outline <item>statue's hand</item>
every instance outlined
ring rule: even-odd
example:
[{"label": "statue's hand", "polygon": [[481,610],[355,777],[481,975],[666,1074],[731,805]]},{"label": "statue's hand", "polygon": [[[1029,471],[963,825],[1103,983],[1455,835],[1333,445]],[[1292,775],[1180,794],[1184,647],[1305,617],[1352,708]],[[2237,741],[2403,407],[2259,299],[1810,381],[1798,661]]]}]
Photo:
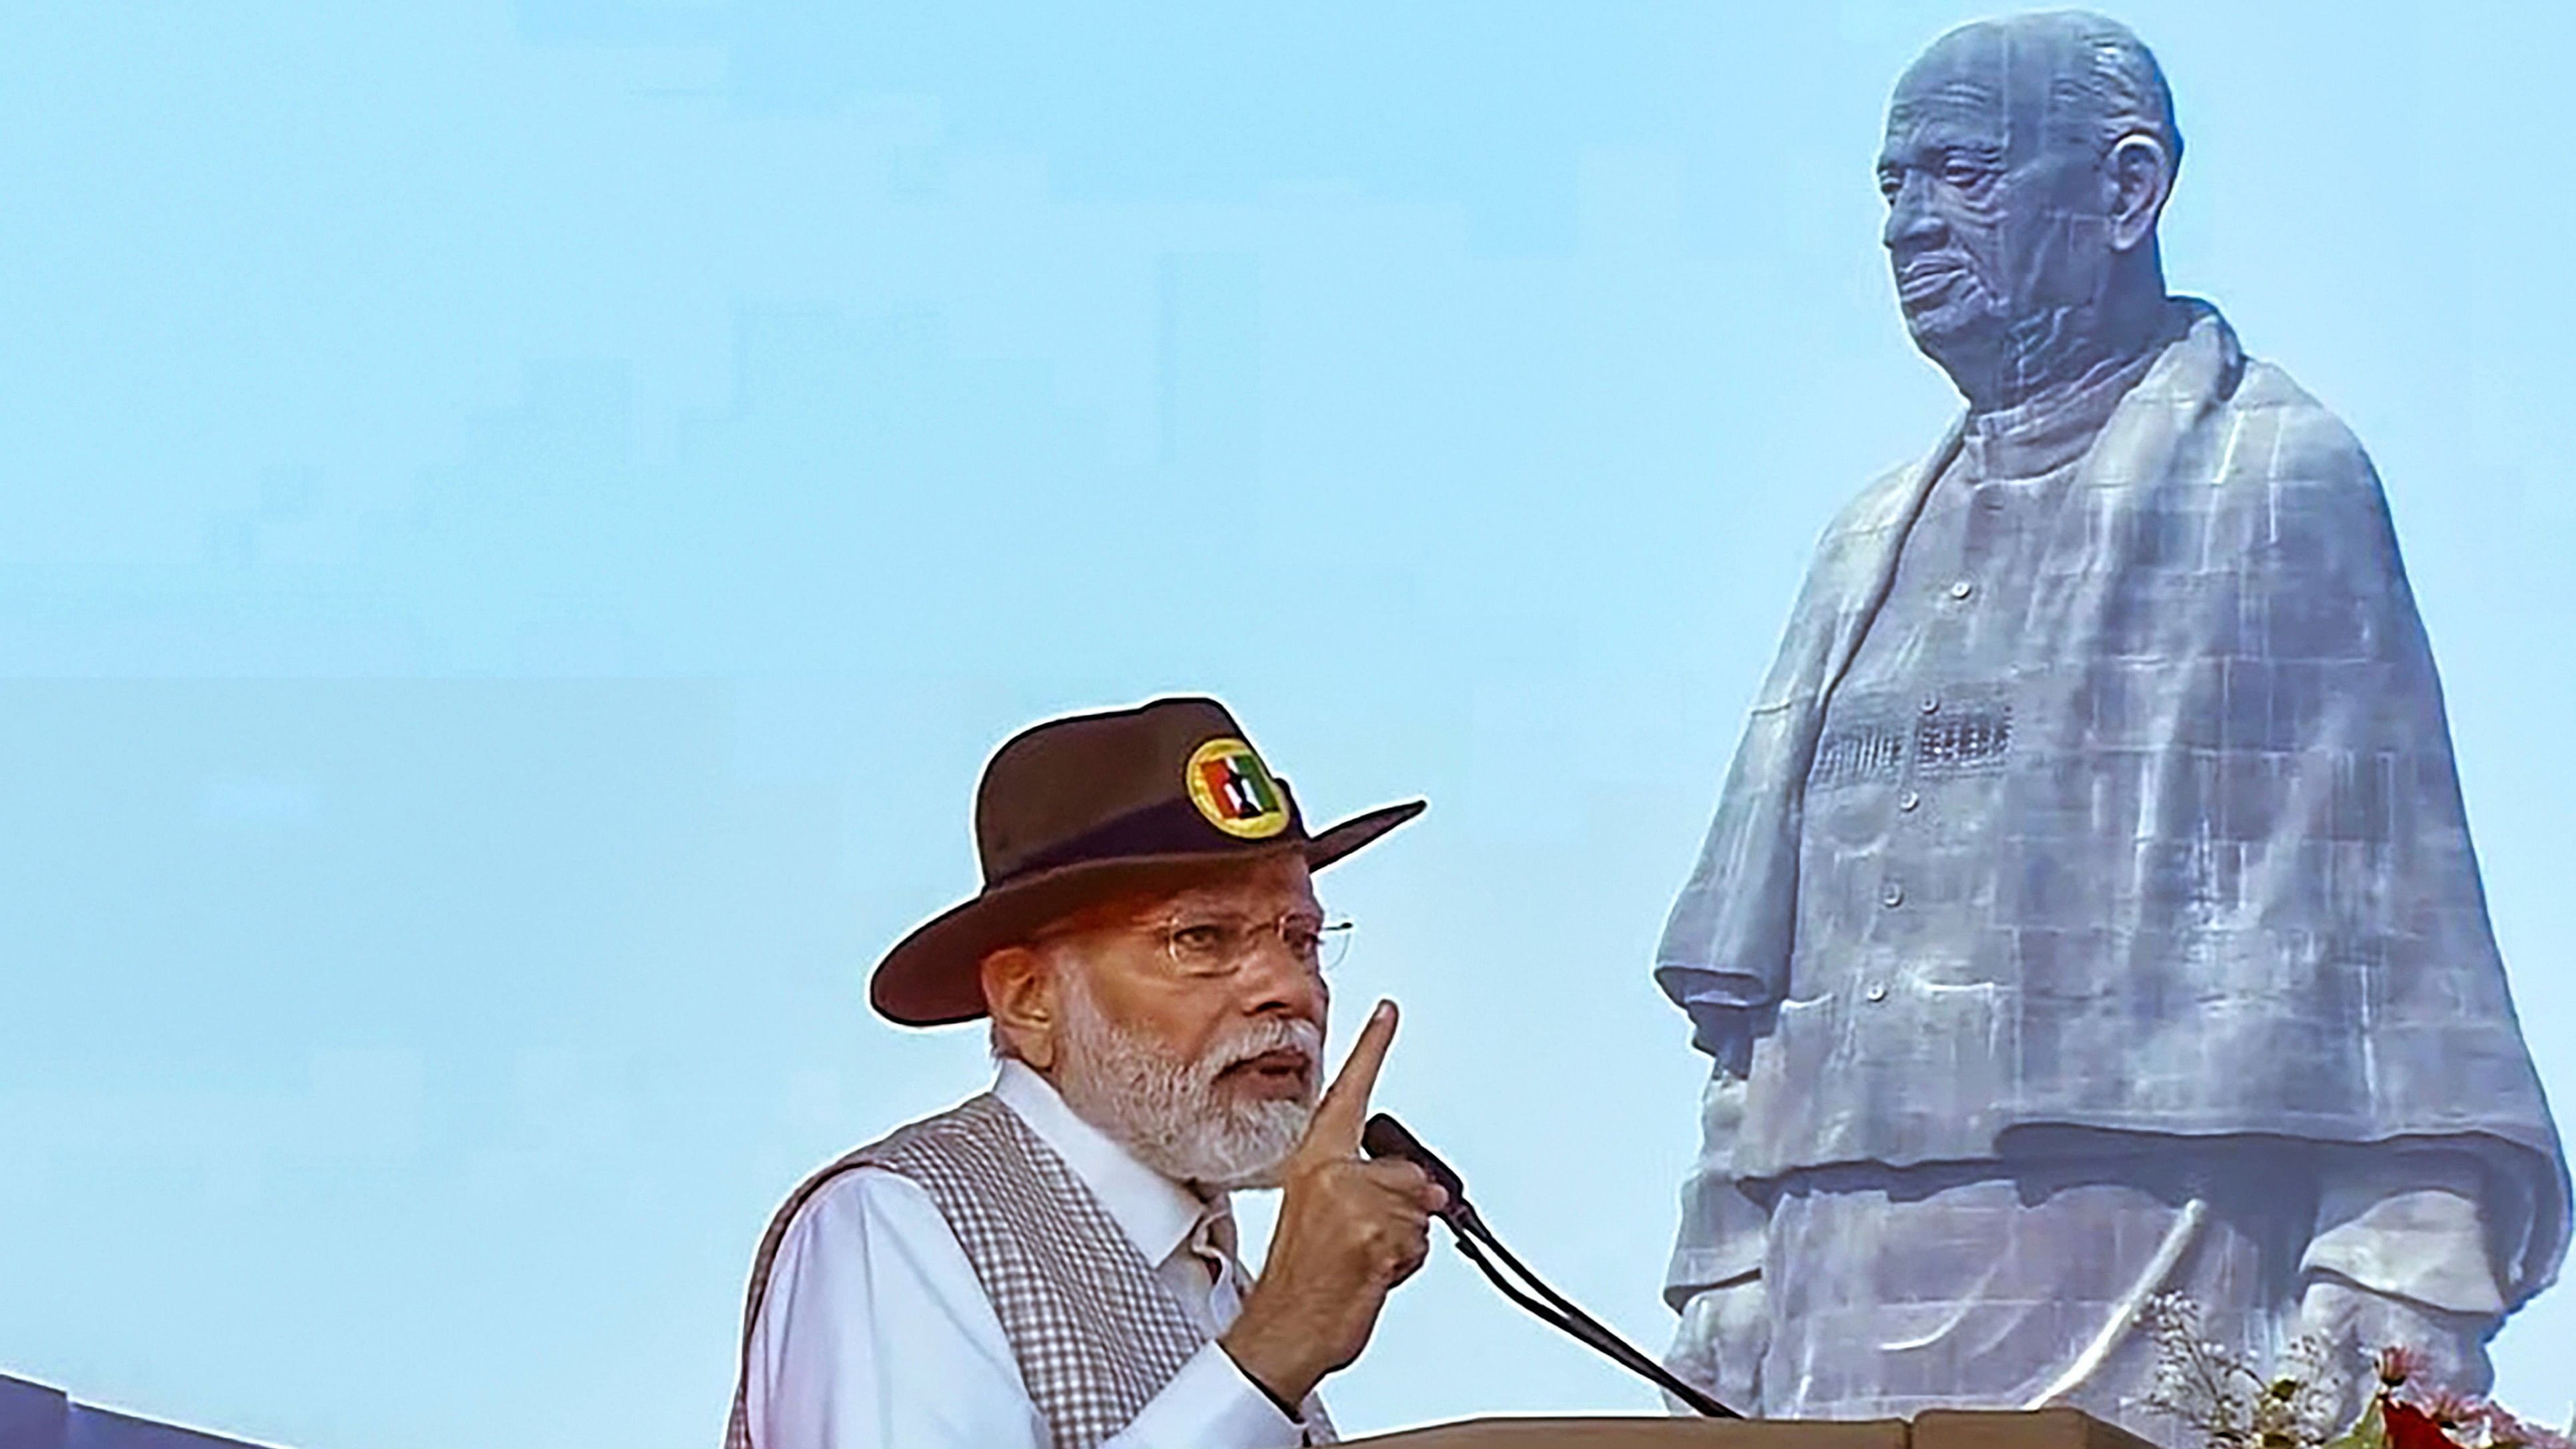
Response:
[{"label": "statue's hand", "polygon": [[[1769,1342],[1768,1294],[1758,1272],[1723,1285],[1701,1290],[1682,1304],[1679,1326],[1664,1363],[1678,1376],[1746,1414],[1760,1413],[1760,1364]],[[1687,1407],[1667,1401],[1675,1413],[1685,1412]]]},{"label": "statue's hand", "polygon": [[[2492,1387],[2493,1373],[2484,1345],[2495,1324],[2487,1317],[2447,1311],[2395,1295],[2376,1293],[2331,1273],[2313,1273],[2301,1296],[2293,1335],[2314,1337],[2342,1354],[2356,1356],[2393,1346],[2414,1350],[2423,1365],[2413,1386],[2420,1391],[2447,1390],[2465,1395],[2482,1395]],[[2365,1393],[2374,1386],[2363,1382],[2357,1388]]]}]

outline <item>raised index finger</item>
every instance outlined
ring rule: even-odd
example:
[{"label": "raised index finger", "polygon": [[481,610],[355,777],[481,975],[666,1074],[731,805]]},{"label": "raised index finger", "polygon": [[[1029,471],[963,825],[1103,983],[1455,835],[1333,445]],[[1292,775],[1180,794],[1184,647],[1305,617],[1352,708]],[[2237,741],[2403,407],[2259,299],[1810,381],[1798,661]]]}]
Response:
[{"label": "raised index finger", "polygon": [[1373,1011],[1347,1059],[1320,1101],[1304,1139],[1304,1151],[1325,1153],[1335,1157],[1354,1157],[1359,1153],[1364,1122],[1369,1112],[1369,1099],[1397,1026],[1397,1011],[1393,1001],[1381,1000]]}]

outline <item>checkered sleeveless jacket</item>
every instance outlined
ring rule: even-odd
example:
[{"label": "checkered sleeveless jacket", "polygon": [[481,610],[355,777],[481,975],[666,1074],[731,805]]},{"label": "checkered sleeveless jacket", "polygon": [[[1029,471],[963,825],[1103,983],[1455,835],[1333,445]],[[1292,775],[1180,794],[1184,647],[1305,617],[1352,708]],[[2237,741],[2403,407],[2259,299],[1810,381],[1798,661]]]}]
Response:
[{"label": "checkered sleeveless jacket", "polygon": [[[776,1254],[794,1214],[826,1183],[862,1165],[890,1170],[921,1184],[954,1233],[1003,1326],[1031,1399],[1050,1427],[1053,1449],[1090,1449],[1125,1426],[1206,1341],[1143,1257],[1087,1188],[1011,1109],[988,1093],[865,1147],[822,1169],[795,1189],[773,1219],[756,1255],[746,1303],[741,1364],[726,1437],[726,1449],[755,1449],[746,1416],[750,1342]],[[1330,1441],[1317,1403],[1306,1405],[1310,1442]]]}]

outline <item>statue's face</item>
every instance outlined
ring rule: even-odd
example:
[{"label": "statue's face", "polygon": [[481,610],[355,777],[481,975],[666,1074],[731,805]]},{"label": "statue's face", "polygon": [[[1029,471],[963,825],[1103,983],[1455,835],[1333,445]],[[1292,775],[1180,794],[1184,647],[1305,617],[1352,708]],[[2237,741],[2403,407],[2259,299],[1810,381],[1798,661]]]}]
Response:
[{"label": "statue's face", "polygon": [[2097,138],[2078,100],[2051,100],[2058,57],[2037,37],[2017,36],[2007,24],[1958,31],[1936,43],[1902,78],[1892,99],[1877,175],[1890,209],[1883,232],[1907,326],[1918,346],[1957,378],[1967,371],[2015,367],[2015,354],[2067,313],[2100,295],[2111,258],[2106,226],[2111,202]]}]

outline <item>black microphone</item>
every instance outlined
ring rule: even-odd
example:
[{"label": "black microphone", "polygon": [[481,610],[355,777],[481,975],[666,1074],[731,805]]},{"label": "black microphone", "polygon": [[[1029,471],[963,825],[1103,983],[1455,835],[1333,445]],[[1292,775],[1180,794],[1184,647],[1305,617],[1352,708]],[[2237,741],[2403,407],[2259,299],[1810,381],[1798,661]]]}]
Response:
[{"label": "black microphone", "polygon": [[1416,1164],[1446,1194],[1447,1204],[1438,1215],[1454,1229],[1483,1230],[1483,1225],[1467,1199],[1462,1179],[1393,1117],[1382,1112],[1372,1116],[1363,1127],[1362,1148],[1372,1158],[1396,1158]]},{"label": "black microphone", "polygon": [[[1737,1411],[1684,1382],[1545,1284],[1498,1241],[1468,1202],[1461,1178],[1390,1115],[1378,1112],[1365,1123],[1361,1146],[1371,1158],[1395,1158],[1413,1163],[1447,1194],[1447,1203],[1438,1214],[1449,1227],[1457,1248],[1507,1297],[1537,1317],[1651,1381],[1705,1417],[1742,1418]],[[1537,1295],[1509,1281],[1486,1254],[1487,1248]]]}]

